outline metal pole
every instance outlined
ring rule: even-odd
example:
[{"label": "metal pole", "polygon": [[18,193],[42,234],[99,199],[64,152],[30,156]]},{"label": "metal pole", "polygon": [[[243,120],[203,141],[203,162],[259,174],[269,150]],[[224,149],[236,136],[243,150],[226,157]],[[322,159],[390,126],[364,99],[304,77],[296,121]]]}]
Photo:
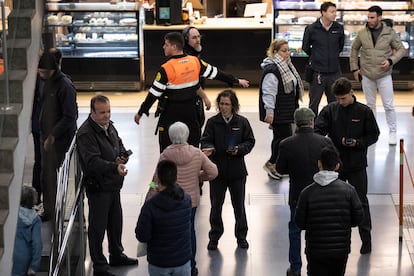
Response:
[{"label": "metal pole", "polygon": [[404,140],[400,138],[400,159],[399,184],[399,241],[402,242],[403,240],[403,189],[403,172],[404,152]]},{"label": "metal pole", "polygon": [[9,96],[9,77],[8,64],[7,43],[7,27],[6,22],[5,7],[4,0],[1,0],[0,3],[1,7],[2,23],[2,43],[3,57],[4,67],[5,97],[5,102],[4,106],[1,107],[1,110],[4,111],[12,110],[14,108],[11,106],[9,106],[10,101]]}]

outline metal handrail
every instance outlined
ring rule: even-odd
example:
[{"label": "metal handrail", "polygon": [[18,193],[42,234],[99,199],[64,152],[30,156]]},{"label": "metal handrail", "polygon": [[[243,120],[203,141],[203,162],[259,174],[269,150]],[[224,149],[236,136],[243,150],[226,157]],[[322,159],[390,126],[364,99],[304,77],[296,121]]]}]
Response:
[{"label": "metal handrail", "polygon": [[5,5],[4,0],[0,0],[1,13],[2,17],[1,19],[2,33],[2,49],[3,54],[4,80],[5,89],[4,93],[6,98],[5,99],[5,104],[3,109],[8,109],[10,101],[9,88],[9,80],[8,63],[7,42],[7,27],[6,20]]},{"label": "metal handrail", "polygon": [[[73,227],[76,219],[78,219],[80,234],[80,246],[85,245],[84,224],[84,217],[83,198],[84,190],[82,184],[83,173],[78,160],[78,155],[76,149],[76,137],[74,137],[62,163],[58,172],[57,189],[55,211],[55,223],[53,231],[51,253],[50,252],[49,276],[58,276],[65,257],[65,254],[69,264],[70,254],[69,249],[69,240],[73,232]],[[75,198],[71,207],[69,219],[65,221],[66,205],[67,201],[70,175],[71,163],[74,165],[74,174]],[[84,250],[81,249],[79,259],[84,263],[85,257]],[[76,275],[85,276],[85,268],[83,264],[81,270]],[[64,274],[67,275],[72,275],[70,272],[70,264]],[[66,221],[67,222],[66,229],[64,226]]]}]

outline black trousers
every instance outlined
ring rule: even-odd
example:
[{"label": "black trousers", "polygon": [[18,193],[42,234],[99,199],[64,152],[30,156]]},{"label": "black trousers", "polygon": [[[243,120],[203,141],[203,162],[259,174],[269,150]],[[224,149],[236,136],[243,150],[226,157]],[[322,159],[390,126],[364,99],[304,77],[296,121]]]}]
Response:
[{"label": "black trousers", "polygon": [[41,189],[43,193],[43,199],[44,215],[48,217],[54,222],[57,187],[57,174],[58,170],[64,159],[73,137],[68,135],[67,137],[63,137],[55,140],[52,150],[48,151],[44,151],[44,140],[42,136],[41,141]]},{"label": "black trousers", "polygon": [[[318,115],[318,108],[324,91],[327,98],[328,103],[335,101],[336,99],[331,90],[332,85],[336,79],[340,78],[340,72],[330,73],[322,73],[314,72],[312,81],[309,87],[309,96],[310,100],[309,104],[309,108],[313,110],[316,116]],[[317,77],[319,73],[320,77]]]},{"label": "black trousers", "polygon": [[367,196],[367,173],[365,168],[357,171],[349,172],[342,172],[340,171],[339,175],[339,179],[346,181],[350,184],[355,187],[357,193],[362,204],[363,209],[364,213],[364,217],[362,223],[358,226],[359,232],[362,242],[371,242],[371,232],[372,226],[370,213],[369,204]]},{"label": "black trousers", "polygon": [[270,163],[275,164],[277,159],[279,149],[279,145],[282,140],[292,135],[292,126],[289,122],[285,124],[281,124],[273,125],[273,139],[271,143],[271,156],[269,160]]},{"label": "black trousers", "polygon": [[348,255],[340,256],[321,256],[306,254],[308,263],[307,268],[308,272],[308,276],[341,276],[345,275],[346,265],[347,263]]},{"label": "black trousers", "polygon": [[237,239],[246,239],[248,228],[244,203],[245,199],[245,191],[246,177],[230,181],[219,177],[210,182],[210,200],[211,204],[210,221],[211,228],[209,232],[209,239],[212,241],[218,241],[222,235],[224,231],[222,216],[222,207],[225,199],[225,195],[228,187],[230,193],[235,219],[235,223],[234,234]]},{"label": "black trousers", "polygon": [[32,175],[32,183],[33,189],[34,187],[37,192],[37,203],[38,205],[41,201],[42,192],[41,183],[41,146],[40,133],[38,132],[32,132],[34,147],[34,161]]},{"label": "black trousers", "polygon": [[107,234],[109,250],[109,254],[115,258],[121,255],[124,250],[121,239],[122,235],[122,227],[123,223],[122,214],[122,209],[120,199],[120,191],[114,191],[112,192],[103,192],[87,193],[89,209],[89,221],[88,234],[90,254],[93,264],[94,271],[100,271],[105,270],[108,265],[107,260],[103,254],[102,244],[104,239],[105,231]]}]

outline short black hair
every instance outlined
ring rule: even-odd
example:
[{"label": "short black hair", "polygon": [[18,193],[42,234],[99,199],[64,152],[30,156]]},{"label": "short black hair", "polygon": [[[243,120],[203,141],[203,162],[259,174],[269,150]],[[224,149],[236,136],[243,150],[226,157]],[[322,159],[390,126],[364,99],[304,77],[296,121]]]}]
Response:
[{"label": "short black hair", "polygon": [[31,186],[23,185],[21,193],[21,196],[20,205],[25,208],[32,209],[35,204],[37,203],[37,194],[36,190],[32,187]]},{"label": "short black hair", "polygon": [[341,160],[340,159],[339,154],[336,148],[332,146],[327,146],[322,149],[320,159],[322,166],[324,170],[333,171],[334,171],[337,164],[341,164]]},{"label": "short black hair", "polygon": [[336,4],[333,3],[329,1],[327,2],[323,2],[320,7],[320,10],[321,14],[323,10],[324,11],[326,12],[327,11],[329,7],[335,7],[336,9]]},{"label": "short black hair", "polygon": [[345,77],[341,77],[334,81],[331,89],[333,94],[336,96],[342,96],[348,94],[352,89],[352,85],[350,81],[346,78]]},{"label": "short black hair", "polygon": [[232,107],[232,113],[238,113],[240,106],[239,101],[235,92],[231,89],[226,89],[219,93],[216,99],[217,108],[219,108],[220,99],[223,97],[227,97],[230,98],[231,103]]},{"label": "short black hair", "polygon": [[158,163],[157,168],[157,176],[159,181],[162,185],[167,187],[171,187],[176,183],[177,177],[177,168],[176,164],[172,161],[168,160],[163,160]]},{"label": "short black hair", "polygon": [[97,95],[93,97],[90,102],[90,109],[93,111],[95,111],[95,103],[98,102],[105,103],[109,103],[109,98],[103,95]]},{"label": "short black hair", "polygon": [[184,39],[182,34],[178,32],[169,32],[164,36],[164,40],[168,40],[171,45],[175,45],[177,48],[177,50],[183,50],[184,44]]},{"label": "short black hair", "polygon": [[382,16],[382,8],[380,6],[374,5],[375,6],[370,6],[372,7],[368,8],[368,12],[374,12],[378,15],[376,16]]}]

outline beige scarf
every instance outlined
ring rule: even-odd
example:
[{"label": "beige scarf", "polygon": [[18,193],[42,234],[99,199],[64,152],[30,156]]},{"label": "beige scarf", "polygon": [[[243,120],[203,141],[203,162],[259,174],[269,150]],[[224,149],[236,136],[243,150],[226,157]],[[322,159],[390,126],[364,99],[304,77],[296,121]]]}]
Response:
[{"label": "beige scarf", "polygon": [[272,59],[278,68],[279,72],[280,72],[284,88],[285,93],[289,94],[293,91],[296,92],[296,89],[294,89],[294,79],[295,77],[299,86],[299,98],[301,101],[304,93],[304,89],[302,81],[300,76],[296,69],[292,63],[290,58],[284,62],[279,55],[274,55],[276,56]]}]

